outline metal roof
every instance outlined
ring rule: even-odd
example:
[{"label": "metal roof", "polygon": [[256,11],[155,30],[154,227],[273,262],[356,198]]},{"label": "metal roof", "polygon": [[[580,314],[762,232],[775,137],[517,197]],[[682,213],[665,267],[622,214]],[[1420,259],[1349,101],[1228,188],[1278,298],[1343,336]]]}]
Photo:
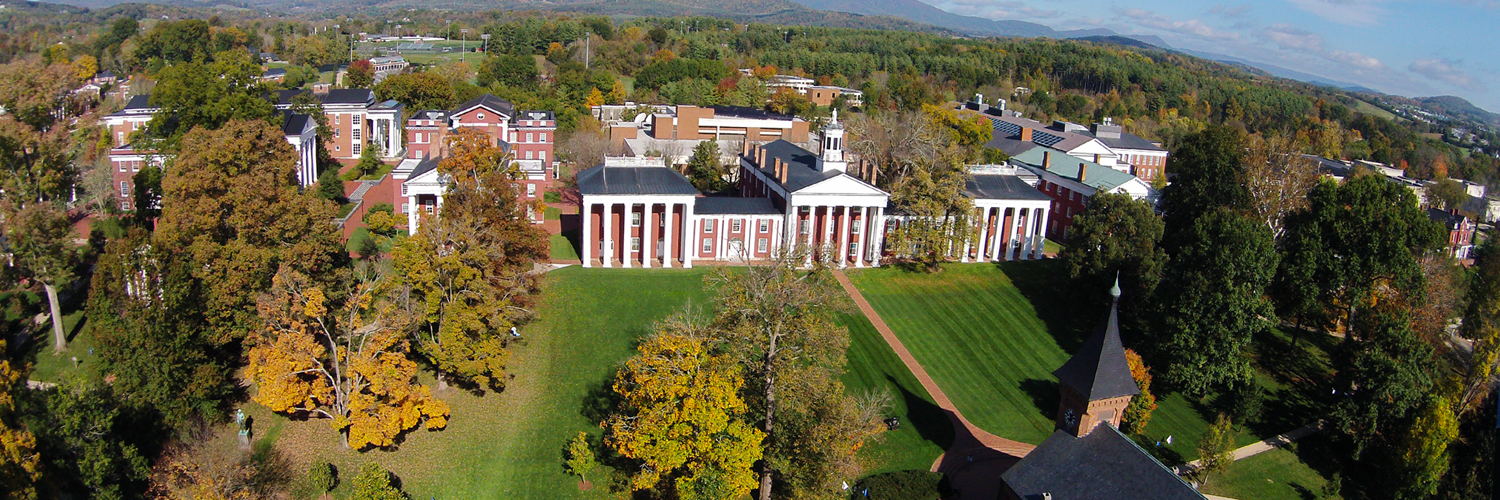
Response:
[{"label": "metal roof", "polygon": [[998,174],[974,174],[966,181],[965,193],[975,199],[1028,200],[1050,200],[1050,198],[1022,179],[1014,175]]},{"label": "metal roof", "polygon": [[729,197],[699,197],[695,199],[694,208],[694,213],[704,215],[732,214],[739,215],[781,215],[781,211],[777,209],[769,198]]},{"label": "metal roof", "polygon": [[1000,476],[1006,486],[1018,497],[1024,499],[1041,499],[1046,493],[1059,500],[1205,500],[1204,496],[1107,422],[1081,438],[1059,430]]},{"label": "metal roof", "polygon": [[498,112],[508,116],[513,116],[515,113],[515,106],[511,102],[488,93],[465,102],[456,107],[453,113],[455,115],[461,114],[475,107],[483,106],[490,110]]},{"label": "metal roof", "polygon": [[609,167],[602,165],[578,172],[576,176],[578,189],[582,195],[695,195],[699,194],[686,177],[674,170],[664,167]]},{"label": "metal roof", "polygon": [[[1078,181],[1079,166],[1083,166],[1086,172],[1085,178],[1081,183],[1100,191],[1108,191],[1125,184],[1136,178],[1132,175],[1109,167],[1067,155],[1064,151],[1049,148],[1037,147],[1013,156],[1011,160],[1037,170],[1042,170],[1071,180]],[[1050,155],[1050,169],[1042,169],[1046,155]]]},{"label": "metal roof", "polygon": [[815,167],[820,159],[818,155],[783,139],[778,140],[761,146],[766,152],[766,164],[758,166],[767,179],[776,179],[773,159],[778,158],[788,165],[787,170],[787,181],[779,184],[788,192],[794,192],[842,174],[838,171],[818,171]]}]

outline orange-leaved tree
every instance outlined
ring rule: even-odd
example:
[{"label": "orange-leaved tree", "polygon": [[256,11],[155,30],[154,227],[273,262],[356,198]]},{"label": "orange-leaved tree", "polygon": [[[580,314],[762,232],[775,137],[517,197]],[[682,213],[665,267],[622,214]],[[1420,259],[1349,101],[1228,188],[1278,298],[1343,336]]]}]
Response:
[{"label": "orange-leaved tree", "polygon": [[444,202],[438,216],[423,219],[416,234],[392,250],[395,273],[409,290],[412,302],[422,309],[414,327],[417,350],[438,369],[439,390],[445,387],[447,376],[496,389],[503,388],[509,330],[532,316],[532,304],[538,291],[537,276],[532,273],[533,264],[548,257],[547,234],[530,220],[540,212],[540,204],[521,202],[514,176],[519,173],[510,155],[493,144],[487,136],[472,129],[463,129],[448,138],[449,156],[437,166],[447,183]]},{"label": "orange-leaved tree", "polygon": [[265,326],[250,338],[248,375],[259,388],[254,400],[279,413],[307,415],[332,419],[331,425],[344,434],[346,447],[390,447],[399,435],[422,424],[429,429],[445,428],[450,407],[433,396],[429,388],[416,382],[417,364],[409,359],[408,318],[391,294],[393,280],[369,266],[358,267],[338,294],[330,294],[303,275],[284,266],[273,279],[271,290],[260,299],[258,309]]}]

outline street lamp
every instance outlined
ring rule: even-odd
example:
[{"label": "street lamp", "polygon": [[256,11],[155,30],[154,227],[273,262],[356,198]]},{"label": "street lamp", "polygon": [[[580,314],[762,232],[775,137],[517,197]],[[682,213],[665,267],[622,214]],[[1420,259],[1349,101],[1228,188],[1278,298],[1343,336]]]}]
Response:
[{"label": "street lamp", "polygon": [[490,39],[491,35],[487,33],[484,33],[480,35],[483,41],[484,40],[482,50],[487,54],[487,41]]},{"label": "street lamp", "polygon": [[464,28],[460,29],[463,39],[461,42],[461,62],[466,62],[466,36],[470,29]]}]

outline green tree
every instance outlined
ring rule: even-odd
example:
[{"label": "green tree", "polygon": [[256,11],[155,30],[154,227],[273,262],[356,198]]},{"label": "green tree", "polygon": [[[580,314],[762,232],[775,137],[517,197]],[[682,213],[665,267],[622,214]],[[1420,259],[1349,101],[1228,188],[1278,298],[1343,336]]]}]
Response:
[{"label": "green tree", "polygon": [[407,495],[394,485],[390,473],[376,463],[368,462],[361,466],[351,485],[350,500],[407,500]]},{"label": "green tree", "polygon": [[156,141],[155,148],[167,152],[181,152],[183,136],[195,128],[219,129],[232,120],[265,120],[279,126],[280,117],[273,105],[265,96],[269,89],[259,78],[262,73],[261,66],[242,50],[233,50],[218,54],[213,62],[198,60],[174,64],[165,68],[157,74],[157,82],[150,96],[151,104],[161,107],[146,127],[150,136]]},{"label": "green tree", "polygon": [[174,22],[169,21],[157,23],[145,36],[141,38],[131,56],[134,61],[134,66],[143,66],[149,60],[155,59],[170,63],[179,63],[209,59],[216,55],[209,52],[212,46],[211,29],[206,21],[198,19],[188,19]]},{"label": "green tree", "polygon": [[138,222],[146,223],[160,216],[162,170],[156,164],[148,164],[132,177],[134,188],[133,193],[135,210],[135,217]]},{"label": "green tree", "polygon": [[1212,212],[1220,206],[1238,210],[1249,208],[1252,200],[1246,185],[1246,168],[1244,160],[1246,156],[1247,138],[1242,131],[1229,127],[1210,127],[1202,131],[1186,136],[1181,145],[1172,152],[1165,169],[1176,176],[1163,194],[1161,206],[1167,226],[1169,247],[1174,239],[1174,235],[1189,229],[1197,218]]},{"label": "green tree", "polygon": [[368,88],[372,85],[374,78],[374,70],[373,66],[368,59],[354,60],[347,66],[345,78],[348,88]]},{"label": "green tree", "polygon": [[72,225],[67,215],[60,207],[46,203],[33,203],[6,216],[4,232],[15,265],[23,274],[41,283],[47,297],[54,339],[54,352],[66,350],[67,338],[62,325],[62,315],[57,288],[72,283],[74,279],[73,267],[76,263],[76,251],[72,243]]},{"label": "green tree", "polygon": [[1443,178],[1428,184],[1424,189],[1429,204],[1446,210],[1459,209],[1469,198],[1463,185],[1458,181],[1447,178]]},{"label": "green tree", "polygon": [[491,54],[482,62],[478,71],[477,81],[482,86],[488,86],[494,83],[499,83],[510,87],[521,88],[532,88],[536,86],[538,72],[535,57],[528,55]]},{"label": "green tree", "polygon": [[688,162],[687,167],[690,179],[695,188],[703,192],[716,192],[721,191],[729,187],[728,181],[724,178],[726,170],[720,160],[717,141],[701,141],[694,149],[693,153]]},{"label": "green tree", "polygon": [[343,182],[338,173],[337,169],[329,168],[322,171],[318,178],[317,185],[314,191],[317,197],[337,203],[341,203],[344,199],[345,194]]},{"label": "green tree", "polygon": [[1434,363],[1432,347],[1410,328],[1409,316],[1397,306],[1384,304],[1385,310],[1373,310],[1358,317],[1351,329],[1361,332],[1360,341],[1344,341],[1333,354],[1333,365],[1336,371],[1333,383],[1340,396],[1331,409],[1330,422],[1352,444],[1356,460],[1381,437],[1399,434],[1401,426],[1412,413],[1427,402],[1428,394],[1434,385],[1434,378],[1429,369]]},{"label": "green tree", "polygon": [[1230,418],[1220,413],[1215,423],[1203,436],[1197,448],[1199,456],[1198,465],[1191,475],[1199,485],[1207,484],[1210,477],[1226,471],[1234,461],[1234,430]]},{"label": "green tree", "polygon": [[1450,461],[1450,445],[1458,439],[1459,424],[1449,400],[1439,395],[1430,395],[1406,432],[1402,447],[1405,451],[1401,454],[1402,472],[1398,496],[1404,498],[1428,498],[1437,492],[1440,482],[1449,469]]},{"label": "green tree", "polygon": [[395,100],[406,105],[409,110],[438,109],[450,109],[459,103],[458,95],[452,83],[436,71],[427,71],[416,73],[407,73],[390,75],[374,86],[373,90],[381,100]]},{"label": "green tree", "polygon": [[1473,343],[1468,357],[1458,356],[1456,367],[1459,389],[1455,404],[1460,414],[1468,413],[1490,394],[1497,361],[1500,361],[1500,244],[1491,238],[1477,248],[1474,272],[1469,281],[1469,289],[1466,296],[1467,308],[1464,314],[1459,334]]},{"label": "green tree", "polygon": [[[0,359],[0,483],[6,484],[9,490],[0,497],[9,500],[20,500],[37,498],[36,482],[42,477],[41,458],[36,449],[36,437],[22,422],[14,396],[26,375],[22,370],[16,369],[11,361]],[[6,343],[0,340],[0,351],[4,350]]]},{"label": "green tree", "polygon": [[729,355],[714,353],[702,326],[680,315],[658,324],[656,333],[640,344],[637,355],[626,361],[613,387],[622,400],[619,412],[601,424],[609,431],[608,441],[622,456],[641,462],[631,481],[631,490],[655,489],[675,492],[684,499],[724,500],[741,498],[757,485],[752,465],[762,457],[761,444],[764,434],[741,419],[748,407],[738,394],[744,382],[739,367]]},{"label": "green tree", "polygon": [[586,432],[580,431],[574,439],[569,442],[565,455],[565,465],[570,473],[579,476],[584,483],[588,482],[586,476],[598,465],[593,450],[588,441],[588,436]]},{"label": "green tree", "polygon": [[1145,310],[1159,283],[1167,261],[1166,252],[1160,247],[1165,225],[1148,204],[1117,193],[1101,193],[1093,196],[1084,212],[1075,216],[1064,246],[1059,256],[1075,284],[1076,293],[1097,294],[1118,277],[1127,293],[1123,294],[1123,309],[1126,325],[1139,325],[1145,317]]},{"label": "green tree", "polygon": [[1275,275],[1277,257],[1270,231],[1265,225],[1223,208],[1197,218],[1191,229],[1181,236],[1182,245],[1168,269],[1157,294],[1162,311],[1156,351],[1159,358],[1167,362],[1163,374],[1169,382],[1191,394],[1201,396],[1215,389],[1233,388],[1249,382],[1252,372],[1246,352],[1256,334],[1274,326],[1274,312],[1264,292]]},{"label": "green tree", "polygon": [[899,225],[889,231],[890,247],[898,255],[906,256],[924,264],[929,271],[937,271],[941,262],[965,250],[975,239],[976,216],[972,200],[963,189],[968,178],[962,153],[951,148],[939,161],[925,162],[914,167],[911,174],[903,177],[894,184],[891,199],[894,205],[902,207],[905,217]]},{"label": "green tree", "polygon": [[114,389],[107,385],[93,387],[77,382],[65,382],[57,387],[39,391],[22,391],[17,402],[25,407],[23,419],[27,428],[35,433],[37,450],[55,493],[75,492],[91,498],[112,499],[138,498],[145,493],[152,460],[145,445],[161,438],[147,421],[142,421],[116,398]]},{"label": "green tree", "polygon": [[392,251],[395,269],[421,308],[422,321],[417,324],[417,348],[438,370],[441,389],[449,373],[467,382],[483,384],[496,389],[503,387],[510,328],[530,319],[539,284],[532,271],[534,263],[546,259],[549,249],[545,232],[532,222],[528,212],[539,212],[539,207],[519,201],[518,185],[511,178],[517,171],[510,155],[491,142],[485,134],[472,130],[462,130],[448,137],[449,156],[437,165],[440,173],[451,178],[445,194],[445,202],[438,216],[423,219],[415,236],[405,239]]}]

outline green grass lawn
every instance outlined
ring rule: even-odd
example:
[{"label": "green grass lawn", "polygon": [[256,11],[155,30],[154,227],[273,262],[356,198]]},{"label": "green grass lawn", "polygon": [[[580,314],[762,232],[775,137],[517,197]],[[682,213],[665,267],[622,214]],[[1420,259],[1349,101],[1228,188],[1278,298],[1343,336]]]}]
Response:
[{"label": "green grass lawn", "polygon": [[848,393],[857,395],[870,391],[888,391],[892,397],[893,406],[889,415],[900,419],[898,430],[885,432],[861,451],[866,464],[866,475],[909,469],[927,470],[952,442],[954,432],[947,418],[869,321],[859,313],[840,314],[840,323],[849,329],[850,343],[847,352],[848,365],[843,380]]},{"label": "green grass lawn", "polygon": [[93,342],[83,310],[79,309],[70,312],[65,309],[63,317],[64,332],[68,337],[68,346],[63,352],[53,351],[53,334],[50,321],[42,325],[29,325],[30,321],[26,320],[27,327],[35,327],[33,335],[32,348],[28,353],[26,361],[32,363],[32,370],[28,375],[29,379],[44,382],[59,382],[72,373],[88,373],[97,361],[96,355],[92,352]]},{"label": "green grass lawn", "polygon": [[556,234],[549,237],[550,243],[550,255],[553,260],[579,260],[580,257],[572,241],[565,236],[560,234]]},{"label": "green grass lawn", "polygon": [[[980,427],[1003,437],[1036,444],[1051,434],[1059,396],[1056,379],[1052,374],[1098,326],[1105,312],[1104,305],[1079,304],[1070,297],[1059,260],[987,264],[947,264],[939,274],[911,272],[895,266],[851,272],[851,279],[902,341],[966,417]],[[1217,412],[1211,409],[1211,400],[1197,401],[1178,394],[1158,394],[1159,407],[1140,441],[1155,449],[1155,442],[1172,435],[1173,444],[1157,451],[1164,461],[1176,462],[1196,459],[1196,445]],[[1251,429],[1242,429],[1236,440],[1241,445],[1258,441]],[[1264,434],[1273,435],[1308,423],[1304,422]]]},{"label": "green grass lawn", "polygon": [[1218,476],[1210,478],[1208,483],[1201,488],[1204,493],[1233,498],[1237,500],[1260,500],[1310,498],[1319,498],[1326,482],[1323,476],[1303,462],[1294,452],[1287,449],[1276,449],[1234,462],[1227,471]]}]

